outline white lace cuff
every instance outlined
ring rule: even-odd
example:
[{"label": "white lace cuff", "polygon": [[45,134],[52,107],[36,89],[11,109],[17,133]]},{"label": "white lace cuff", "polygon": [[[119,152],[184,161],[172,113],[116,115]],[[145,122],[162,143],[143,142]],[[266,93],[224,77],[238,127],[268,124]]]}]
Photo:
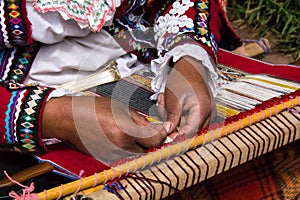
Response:
[{"label": "white lace cuff", "polygon": [[156,74],[155,78],[151,81],[151,86],[155,93],[151,98],[152,100],[156,100],[158,94],[164,92],[168,76],[169,70],[169,62],[171,58],[173,62],[178,61],[181,57],[185,56],[189,56],[201,62],[205,66],[207,73],[208,81],[207,83],[214,97],[218,92],[218,86],[220,82],[219,77],[216,71],[216,66],[212,63],[209,55],[204,48],[198,45],[192,44],[185,44],[176,47],[170,51],[166,53],[163,57],[161,56],[151,62],[151,70]]}]

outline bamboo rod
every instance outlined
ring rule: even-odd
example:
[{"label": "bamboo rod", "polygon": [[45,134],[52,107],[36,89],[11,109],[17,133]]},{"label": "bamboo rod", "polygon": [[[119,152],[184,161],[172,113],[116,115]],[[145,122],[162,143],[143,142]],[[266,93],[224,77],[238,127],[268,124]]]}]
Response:
[{"label": "bamboo rod", "polygon": [[65,196],[73,194],[79,190],[84,190],[92,187],[97,184],[103,184],[107,181],[116,179],[117,178],[142,169],[147,166],[150,166],[155,163],[158,163],[162,160],[168,159],[172,156],[178,155],[185,152],[190,149],[192,149],[204,144],[220,138],[246,127],[259,121],[270,117],[286,109],[289,109],[300,104],[300,96],[293,99],[287,101],[253,114],[245,118],[222,127],[215,130],[210,131],[205,134],[186,140],[177,144],[171,145],[162,149],[156,150],[158,151],[148,153],[136,159],[97,174],[97,177],[94,175],[56,187],[44,192],[38,193],[39,199],[55,199],[60,196]]}]

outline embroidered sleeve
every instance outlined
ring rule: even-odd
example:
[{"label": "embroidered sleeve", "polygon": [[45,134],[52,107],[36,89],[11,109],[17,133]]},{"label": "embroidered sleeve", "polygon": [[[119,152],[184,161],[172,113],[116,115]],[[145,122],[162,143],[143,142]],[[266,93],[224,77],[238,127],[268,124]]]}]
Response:
[{"label": "embroidered sleeve", "polygon": [[31,67],[35,57],[40,48],[40,44],[38,43],[33,43],[30,45],[26,45],[28,46],[9,48],[0,50],[0,78],[4,80],[12,80],[17,83],[23,83]]},{"label": "embroidered sleeve", "polygon": [[[219,41],[219,27],[221,26],[218,14],[218,6],[214,0],[209,1],[205,0],[178,0],[172,4],[158,17],[154,26],[155,40],[157,41],[158,57],[151,64],[151,69],[157,75],[152,82],[152,88],[157,94],[164,91],[165,85],[167,80],[169,64],[170,61],[175,62],[184,56],[190,56],[201,62],[206,69],[209,78],[208,85],[215,96],[217,92],[217,85],[219,84],[218,75],[213,62],[216,58],[218,48],[217,41]],[[156,95],[151,98],[155,99]]]},{"label": "embroidered sleeve", "polygon": [[1,22],[0,27],[0,49],[15,47],[13,46],[23,46],[32,43],[31,32],[31,25],[27,17],[26,4],[25,0],[2,0],[0,3],[0,18]]},{"label": "embroidered sleeve", "polygon": [[205,0],[177,0],[165,10],[163,14],[158,17],[154,26],[155,38],[157,42],[157,46],[158,52],[160,56],[169,51],[176,46],[189,43],[201,45],[213,58],[216,58],[218,47],[214,34],[218,34],[218,23],[214,24],[210,23],[212,16],[215,17],[214,13],[216,8],[216,4],[213,0],[209,1]]},{"label": "embroidered sleeve", "polygon": [[41,132],[42,115],[47,98],[53,89],[45,87],[37,86],[23,87],[17,84],[12,81],[8,81],[0,79],[1,86],[0,87],[0,149],[3,150],[19,151],[24,152],[37,152],[45,150],[45,147],[42,141]]},{"label": "embroidered sleeve", "polygon": [[45,148],[41,139],[41,118],[48,95],[51,93],[52,89],[44,87],[36,86],[26,87],[22,85],[30,69],[34,59],[40,47],[39,43],[33,43],[33,44],[20,47],[7,48],[0,50],[0,149],[5,150],[10,150],[28,152],[32,152],[44,150]]}]

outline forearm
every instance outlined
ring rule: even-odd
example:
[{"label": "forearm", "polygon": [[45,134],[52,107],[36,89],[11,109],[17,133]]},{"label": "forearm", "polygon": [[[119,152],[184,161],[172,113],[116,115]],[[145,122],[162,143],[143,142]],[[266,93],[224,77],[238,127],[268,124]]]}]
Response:
[{"label": "forearm", "polygon": [[50,99],[46,105],[43,117],[43,129],[42,134],[44,138],[50,138],[54,137],[72,144],[79,150],[96,158],[106,163],[110,163],[119,159],[145,152],[148,148],[160,146],[166,138],[166,133],[159,127],[152,126],[145,118],[124,104],[118,101],[103,97],[79,96],[63,96],[65,97],[54,98]]}]

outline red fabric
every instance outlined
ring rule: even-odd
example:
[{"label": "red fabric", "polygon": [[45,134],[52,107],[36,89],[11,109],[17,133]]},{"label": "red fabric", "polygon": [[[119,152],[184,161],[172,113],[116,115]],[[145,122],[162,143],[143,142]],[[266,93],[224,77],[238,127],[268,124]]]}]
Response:
[{"label": "red fabric", "polygon": [[239,55],[222,49],[220,49],[218,55],[218,63],[247,72],[253,74],[265,74],[272,75],[287,79],[294,81],[300,82],[300,68],[299,66],[279,64],[272,64],[261,61],[244,56]]},{"label": "red fabric", "polygon": [[216,4],[215,0],[211,0],[210,3],[211,8],[210,9],[210,14],[209,27],[211,31],[214,36],[216,43],[219,43],[221,39],[220,31],[221,27],[222,23],[221,25],[220,14],[221,10],[217,3]]},{"label": "red fabric", "polygon": [[54,144],[56,145],[51,145],[46,148],[48,148],[48,152],[47,153],[36,155],[43,161],[50,162],[55,164],[70,171],[78,176],[79,176],[81,169],[84,172],[82,176],[83,177],[89,176],[102,171],[109,168],[108,166],[91,157],[77,151],[65,145],[61,144]]},{"label": "red fabric", "polygon": [[11,93],[8,92],[7,89],[1,86],[0,87],[1,100],[0,103],[0,144],[2,144],[6,143],[5,136],[6,129],[5,128],[6,123],[5,122],[6,115],[5,113],[7,110],[7,106],[9,103],[11,97]]},{"label": "red fabric", "polygon": [[28,18],[27,14],[26,5],[26,0],[22,0],[22,14],[24,17],[25,24],[27,32],[27,44],[31,44],[33,41],[32,37],[30,36],[32,36],[32,32],[31,25],[32,25]]},{"label": "red fabric", "polygon": [[220,15],[222,23],[222,28],[221,26],[220,33],[221,37],[220,39],[224,49],[225,47],[226,49],[231,48],[235,48],[243,45],[242,44],[241,38],[233,28],[227,16],[226,8],[227,2],[226,0],[218,0],[218,3],[220,11]]}]

